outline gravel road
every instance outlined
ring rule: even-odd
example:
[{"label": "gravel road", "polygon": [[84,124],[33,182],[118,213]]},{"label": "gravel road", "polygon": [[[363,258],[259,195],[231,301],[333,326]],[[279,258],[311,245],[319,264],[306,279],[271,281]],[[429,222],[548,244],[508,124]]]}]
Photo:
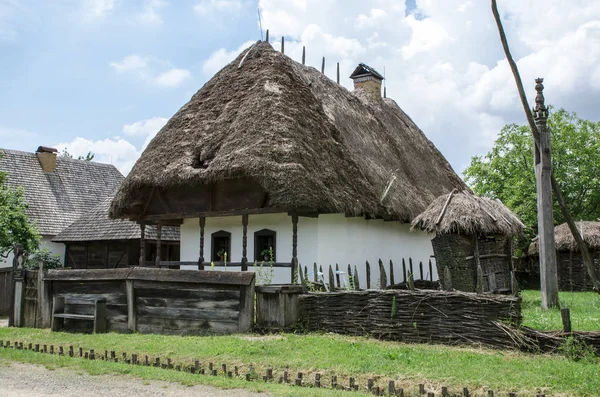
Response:
[{"label": "gravel road", "polygon": [[227,396],[246,397],[268,397],[267,394],[254,393],[241,389],[234,389],[224,390],[202,385],[187,387],[177,383],[158,381],[146,381],[128,376],[120,375],[105,375],[93,376],[70,369],[62,368],[51,371],[42,366],[17,363],[9,363],[0,361],[0,396],[5,397],[106,397],[131,396],[176,397],[223,397]]}]

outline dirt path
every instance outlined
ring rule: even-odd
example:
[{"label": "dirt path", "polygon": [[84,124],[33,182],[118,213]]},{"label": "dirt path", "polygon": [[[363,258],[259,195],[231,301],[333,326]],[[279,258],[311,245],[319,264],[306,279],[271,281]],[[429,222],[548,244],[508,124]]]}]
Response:
[{"label": "dirt path", "polygon": [[65,368],[61,368],[51,371],[42,366],[17,363],[0,362],[0,396],[5,397],[112,397],[124,396],[183,397],[223,397],[227,396],[246,397],[268,397],[267,394],[254,393],[240,389],[234,389],[224,390],[202,385],[187,387],[177,383],[158,381],[146,381],[128,376],[112,375],[103,375],[95,376]]}]

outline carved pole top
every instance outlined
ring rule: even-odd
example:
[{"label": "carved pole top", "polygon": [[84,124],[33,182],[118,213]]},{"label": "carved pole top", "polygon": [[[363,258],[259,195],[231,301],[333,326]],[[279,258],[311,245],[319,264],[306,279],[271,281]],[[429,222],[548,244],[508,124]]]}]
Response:
[{"label": "carved pole top", "polygon": [[544,78],[538,78],[534,80],[536,84],[535,86],[536,94],[535,102],[536,104],[533,110],[535,122],[544,123],[545,125],[548,115],[548,109],[545,105],[545,99],[543,93],[544,86],[543,84]]}]

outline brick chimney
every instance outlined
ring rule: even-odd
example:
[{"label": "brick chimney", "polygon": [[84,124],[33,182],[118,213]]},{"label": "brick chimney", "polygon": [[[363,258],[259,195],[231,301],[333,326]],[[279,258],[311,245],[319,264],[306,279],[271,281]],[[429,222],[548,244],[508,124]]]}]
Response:
[{"label": "brick chimney", "polygon": [[58,149],[43,146],[39,146],[36,151],[37,158],[44,172],[54,172],[56,166]]},{"label": "brick chimney", "polygon": [[354,81],[354,90],[361,90],[366,94],[369,99],[381,100],[381,87],[384,77],[374,69],[363,63],[360,63],[349,77]]}]

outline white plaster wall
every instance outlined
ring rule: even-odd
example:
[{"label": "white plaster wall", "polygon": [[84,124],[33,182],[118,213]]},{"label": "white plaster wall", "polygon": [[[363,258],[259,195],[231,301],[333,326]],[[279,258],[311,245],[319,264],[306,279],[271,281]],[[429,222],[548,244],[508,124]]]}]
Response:
[{"label": "white plaster wall", "polygon": [[[66,247],[65,244],[52,242],[51,240],[54,236],[42,236],[40,243],[40,250],[47,248],[52,255],[59,255],[59,256],[64,267],[64,256]],[[12,253],[6,258],[0,258],[0,267],[11,267],[13,262],[14,255]]]},{"label": "white plaster wall", "polygon": [[51,238],[53,237],[43,236],[40,242],[40,249],[48,249],[52,255],[58,255],[64,267],[65,257],[64,259],[66,247],[66,245],[62,243],[51,242]]},{"label": "white plaster wall", "polygon": [[[429,278],[428,262],[433,252],[431,244],[432,235],[428,235],[422,232],[410,232],[410,225],[397,222],[386,222],[382,220],[367,220],[361,217],[348,218],[341,214],[319,215],[318,222],[318,229],[319,235],[327,238],[320,238],[318,244],[318,264],[322,265],[327,276],[328,265],[339,264],[341,271],[347,272],[347,264],[356,265],[359,273],[360,279],[364,283],[366,271],[366,260],[371,264],[371,273],[372,287],[376,285],[379,275],[378,259],[382,260],[389,278],[389,260],[394,262],[395,283],[402,281],[402,259],[405,259],[408,273],[409,257],[413,259],[413,268],[416,279],[420,278],[418,269],[419,262],[422,261],[424,266],[424,278]],[[433,279],[438,280],[435,264],[432,258]]]},{"label": "white plaster wall", "polygon": [[[300,217],[298,224],[298,259],[301,266],[308,268],[309,276],[313,278],[313,262],[322,265],[326,274],[329,265],[339,264],[342,271],[347,272],[347,265],[357,266],[361,281],[365,280],[366,260],[371,264],[372,288],[379,278],[378,259],[382,259],[389,274],[389,260],[393,259],[396,283],[402,281],[402,259],[405,259],[408,271],[409,258],[413,259],[414,278],[419,279],[419,261],[424,263],[424,278],[429,278],[428,262],[433,252],[430,239],[434,237],[421,232],[410,232],[410,225],[380,220],[367,220],[360,217],[348,218],[341,214],[328,214],[316,218]],[[291,217],[286,214],[249,215],[247,238],[247,255],[251,271],[254,260],[254,232],[263,229],[274,230],[277,234],[277,262],[290,262],[292,257],[292,226]],[[216,218],[207,218],[205,230],[205,258],[211,258],[211,233],[222,230],[232,233],[230,262],[240,262],[242,255],[242,224],[241,215]],[[181,261],[197,261],[199,253],[199,225],[198,218],[186,219],[181,227]],[[273,282],[278,283],[289,282],[291,278],[290,269],[274,268],[275,276]],[[226,269],[219,267],[214,270],[240,270],[229,265]],[[433,259],[433,280],[438,279]]]}]

